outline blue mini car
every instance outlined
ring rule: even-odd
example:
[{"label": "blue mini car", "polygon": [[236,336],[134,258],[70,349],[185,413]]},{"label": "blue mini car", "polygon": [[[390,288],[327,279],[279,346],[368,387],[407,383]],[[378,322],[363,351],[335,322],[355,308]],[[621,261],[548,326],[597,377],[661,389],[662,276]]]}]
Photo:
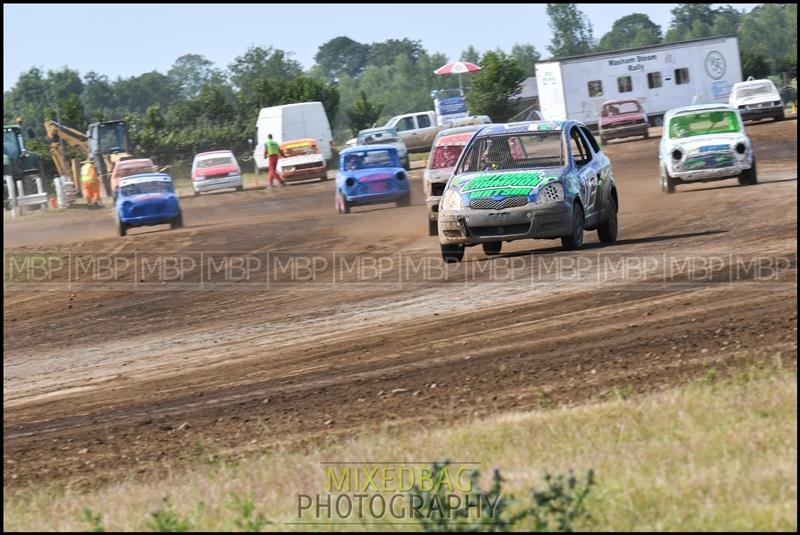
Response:
[{"label": "blue mini car", "polygon": [[173,229],[183,227],[182,214],[174,188],[172,177],[163,173],[149,173],[125,177],[120,183],[115,207],[119,236],[125,236],[128,228],[161,224],[170,224]]},{"label": "blue mini car", "polygon": [[336,204],[338,212],[342,214],[348,214],[352,206],[395,202],[399,206],[410,206],[410,192],[408,176],[402,166],[397,149],[389,145],[369,145],[367,146],[357,146],[346,149],[340,153],[340,162],[336,180]]}]

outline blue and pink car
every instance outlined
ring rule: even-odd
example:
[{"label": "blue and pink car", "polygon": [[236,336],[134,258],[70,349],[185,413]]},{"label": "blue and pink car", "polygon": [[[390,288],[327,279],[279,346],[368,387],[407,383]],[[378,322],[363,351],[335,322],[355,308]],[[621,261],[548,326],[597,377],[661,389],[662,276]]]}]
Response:
[{"label": "blue and pink car", "polygon": [[387,203],[393,202],[400,206],[410,206],[410,191],[408,175],[402,165],[397,149],[389,145],[369,145],[367,146],[357,146],[346,149],[340,153],[340,163],[336,181],[336,205],[339,213],[348,214],[353,206]]},{"label": "blue and pink car", "polygon": [[162,173],[148,173],[123,178],[120,183],[115,208],[119,236],[125,236],[129,228],[133,227],[163,224],[170,224],[173,229],[183,227],[182,212],[174,188],[172,176]]}]

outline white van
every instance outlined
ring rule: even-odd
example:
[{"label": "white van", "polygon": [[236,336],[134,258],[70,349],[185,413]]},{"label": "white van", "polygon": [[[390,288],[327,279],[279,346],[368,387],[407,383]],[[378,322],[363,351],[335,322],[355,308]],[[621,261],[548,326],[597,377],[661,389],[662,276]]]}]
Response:
[{"label": "white van", "polygon": [[257,143],[254,150],[254,160],[258,170],[264,170],[269,166],[264,156],[265,143],[269,134],[279,143],[300,139],[314,139],[327,162],[332,158],[332,134],[324,107],[321,102],[307,102],[264,108],[260,110],[257,122]]}]

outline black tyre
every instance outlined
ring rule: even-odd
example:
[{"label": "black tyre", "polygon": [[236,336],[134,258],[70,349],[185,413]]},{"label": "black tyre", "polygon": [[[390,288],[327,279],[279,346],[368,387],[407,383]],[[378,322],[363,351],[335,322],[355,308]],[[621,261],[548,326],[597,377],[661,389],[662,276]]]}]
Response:
[{"label": "black tyre", "polygon": [[600,136],[600,142],[601,146],[605,146],[607,144],[607,140],[602,136]]},{"label": "black tyre", "polygon": [[429,236],[437,236],[438,234],[438,221],[436,220],[429,220],[428,222],[428,226]]},{"label": "black tyre", "polygon": [[446,263],[458,263],[462,261],[464,255],[465,247],[464,245],[440,244],[441,252],[443,259]]},{"label": "black tyre", "polygon": [[410,170],[410,158],[407,154],[406,156],[403,160],[403,166],[407,171]]},{"label": "black tyre", "polygon": [[757,182],[757,176],[756,161],[754,156],[753,158],[752,165],[750,169],[746,170],[740,174],[738,178],[739,184],[743,186],[750,185],[755,185]]},{"label": "black tyre", "polygon": [[350,204],[340,191],[337,191],[336,200],[337,209],[338,213],[343,214],[350,214],[351,205]]},{"label": "black tyre", "polygon": [[174,218],[171,222],[171,228],[174,229],[183,228],[182,213],[178,213],[180,214]]},{"label": "black tyre", "polygon": [[617,203],[614,197],[610,197],[609,202],[607,219],[599,225],[597,229],[599,240],[604,243],[612,243],[617,240],[618,218],[618,208]]},{"label": "black tyre", "polygon": [[117,228],[119,236],[126,236],[128,227],[127,225],[117,218]]},{"label": "black tyre", "polygon": [[570,235],[561,238],[563,248],[567,250],[576,250],[582,248],[584,228],[584,216],[582,207],[576,202],[573,206],[573,214],[572,231]]},{"label": "black tyre", "polygon": [[323,182],[328,180],[327,172],[325,172],[320,176],[320,180],[323,181]]},{"label": "black tyre", "polygon": [[193,196],[199,196],[199,191],[195,190],[193,192]]},{"label": "black tyre", "polygon": [[245,186],[241,185],[236,187],[236,191],[241,191],[239,192],[243,191],[244,187]]},{"label": "black tyre", "polygon": [[644,134],[643,139],[648,140],[650,136],[649,135],[649,131]]},{"label": "black tyre", "polygon": [[486,243],[482,243],[483,252],[488,256],[492,256],[500,254],[502,247],[502,242],[488,242]]},{"label": "black tyre", "polygon": [[666,193],[671,194],[675,192],[675,180],[671,177],[666,169],[662,165],[661,172],[661,185],[662,191]]}]

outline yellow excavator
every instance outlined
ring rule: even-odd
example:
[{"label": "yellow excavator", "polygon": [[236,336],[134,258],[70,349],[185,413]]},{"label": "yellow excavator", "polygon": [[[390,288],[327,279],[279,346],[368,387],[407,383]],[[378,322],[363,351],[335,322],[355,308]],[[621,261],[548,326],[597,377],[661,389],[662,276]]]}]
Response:
[{"label": "yellow excavator", "polygon": [[68,165],[62,150],[60,140],[77,149],[85,159],[90,159],[94,162],[98,175],[103,185],[105,196],[112,197],[112,192],[110,179],[114,167],[117,163],[134,157],[130,150],[127,124],[123,121],[107,121],[90,124],[87,134],[49,119],[44,122],[44,127],[50,140],[50,152],[59,174],[63,176],[70,176],[76,187],[80,190],[79,175],[79,160],[71,160]]},{"label": "yellow excavator", "polygon": [[63,140],[66,144],[77,149],[85,159],[89,157],[88,146],[88,137],[83,133],[52,120],[45,120],[44,125],[47,136],[50,141],[49,150],[53,161],[59,175],[70,177],[76,188],[80,191],[79,174],[80,162],[76,159],[70,159],[68,163],[59,140]]}]

